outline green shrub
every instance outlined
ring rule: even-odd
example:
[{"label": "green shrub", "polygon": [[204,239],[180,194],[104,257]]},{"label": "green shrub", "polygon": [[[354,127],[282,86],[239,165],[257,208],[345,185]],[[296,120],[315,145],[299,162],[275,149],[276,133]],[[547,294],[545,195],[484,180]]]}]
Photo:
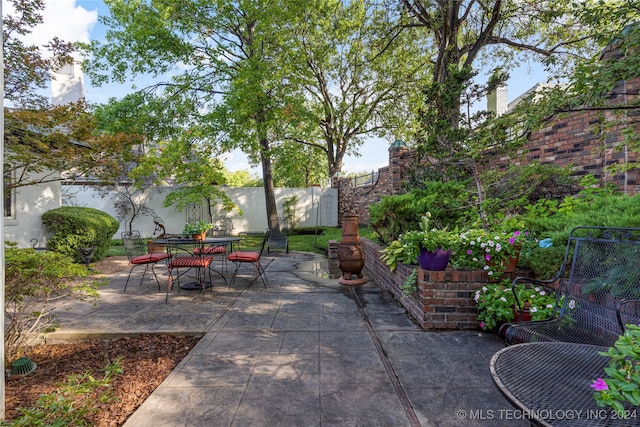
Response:
[{"label": "green shrub", "polygon": [[65,254],[78,262],[82,261],[77,248],[95,247],[93,262],[103,259],[109,248],[112,238],[119,228],[119,222],[109,214],[96,209],[84,207],[61,207],[49,211],[43,214],[42,219],[43,225],[50,231],[56,232],[48,241],[47,246],[49,250]]},{"label": "green shrub", "polygon": [[[551,165],[544,165],[534,163],[526,165],[513,165],[503,172],[490,168],[483,172],[481,178],[483,187],[485,191],[482,209],[490,219],[495,215],[501,215],[510,216],[524,213],[523,208],[539,199],[543,199],[551,190],[556,191],[571,192],[576,186],[571,177],[572,170],[568,167],[563,168]],[[469,190],[477,192],[476,188]]]},{"label": "green shrub", "polygon": [[371,227],[376,233],[380,241],[387,244],[396,239],[401,233],[419,229],[419,220],[422,214],[430,211],[432,224],[436,227],[453,229],[457,224],[471,221],[477,214],[473,210],[466,208],[469,204],[469,192],[465,190],[466,182],[450,181],[445,183],[436,181],[424,183],[424,189],[415,189],[405,194],[381,197],[380,202],[372,204],[369,209]]},{"label": "green shrub", "polygon": [[379,202],[369,206],[370,222],[371,226],[378,236],[379,240],[385,243],[389,243],[397,238],[403,231],[410,230],[417,230],[419,225],[418,220],[421,214],[425,212],[420,206],[416,206],[418,201],[414,193],[408,193],[400,195],[383,196]]},{"label": "green shrub", "polygon": [[5,361],[11,362],[22,355],[23,349],[38,339],[44,338],[44,334],[55,329],[55,317],[51,314],[57,305],[71,298],[77,300],[94,299],[98,296],[96,288],[97,283],[72,283],[71,279],[88,276],[88,271],[84,265],[74,263],[72,259],[60,253],[50,251],[37,252],[30,248],[26,249],[6,248],[5,253],[5,300],[4,304],[5,322]]},{"label": "green shrub", "polygon": [[567,240],[571,229],[577,226],[601,226],[635,228],[640,227],[640,195],[626,196],[605,191],[598,193],[594,193],[592,188],[587,191],[581,191],[579,195],[575,197],[569,196],[564,198],[563,202],[557,204],[547,201],[540,201],[527,208],[528,214],[522,217],[527,229],[538,242],[544,239],[551,239],[552,247],[544,248],[536,245],[528,251],[521,253],[520,266],[530,269],[542,277],[549,278],[558,271],[563,259]]}]

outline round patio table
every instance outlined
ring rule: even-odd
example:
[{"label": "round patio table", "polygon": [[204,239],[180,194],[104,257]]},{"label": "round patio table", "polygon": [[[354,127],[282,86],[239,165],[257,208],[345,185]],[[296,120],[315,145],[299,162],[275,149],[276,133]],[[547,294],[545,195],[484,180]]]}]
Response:
[{"label": "round patio table", "polygon": [[509,346],[497,352],[492,358],[490,364],[491,375],[498,389],[515,408],[510,417],[529,420],[532,425],[547,426],[640,426],[640,408],[628,406],[625,419],[610,407],[599,407],[593,396],[594,390],[590,385],[597,379],[605,376],[604,368],[608,365],[610,358],[597,353],[608,350],[606,347],[585,344],[558,342],[534,342]]},{"label": "round patio table", "polygon": [[[203,248],[210,245],[230,245],[233,249],[233,243],[238,242],[241,237],[227,236],[222,236],[220,237],[210,237],[200,240],[195,240],[189,237],[180,238],[160,239],[154,240],[153,243],[156,244],[176,247],[186,252],[191,256],[196,256],[205,255]],[[210,288],[213,283],[206,281],[202,278],[202,283],[197,281],[180,284],[180,288],[186,290],[201,290],[204,288]],[[226,279],[220,271],[211,268],[209,269],[221,276],[226,284]],[[198,253],[195,253],[194,249],[199,249]]]}]

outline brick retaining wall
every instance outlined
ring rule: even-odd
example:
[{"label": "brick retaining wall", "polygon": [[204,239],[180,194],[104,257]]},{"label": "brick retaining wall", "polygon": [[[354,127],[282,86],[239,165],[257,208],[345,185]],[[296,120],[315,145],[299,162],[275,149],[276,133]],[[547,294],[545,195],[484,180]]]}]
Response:
[{"label": "brick retaining wall", "polygon": [[[489,282],[489,276],[482,270],[454,270],[450,268],[441,272],[426,271],[414,266],[399,264],[392,273],[386,264],[380,260],[380,251],[384,248],[367,239],[361,238],[362,245],[365,253],[365,264],[363,272],[366,277],[371,277],[379,284],[392,293],[399,302],[416,322],[425,330],[453,330],[457,329],[468,330],[478,329],[476,306],[474,299],[475,292]],[[400,288],[415,268],[418,268],[418,276],[417,291],[411,296],[405,295]],[[503,277],[512,279],[517,275],[523,275],[524,271],[513,273],[506,273]]]},{"label": "brick retaining wall", "polygon": [[[601,133],[603,124],[617,119],[614,112],[582,111],[562,114],[551,118],[545,127],[531,134],[526,143],[513,159],[500,155],[487,155],[489,168],[501,170],[509,165],[518,165],[529,164],[534,162],[562,167],[572,166],[573,176],[579,178],[590,173],[597,179],[599,184],[614,183],[620,191],[630,195],[640,193],[640,172],[638,168],[612,175],[605,171],[606,166],[633,164],[639,157],[627,147],[623,132],[623,126],[612,128],[606,128],[606,134]],[[368,206],[379,201],[382,196],[400,194],[403,182],[408,178],[408,171],[416,167],[416,153],[408,148],[393,145],[389,149],[389,166],[379,169],[378,179],[377,183],[354,187],[349,178],[337,178],[332,181],[332,186],[338,188],[338,201],[339,223],[344,212],[354,212],[358,214],[360,224],[369,224]],[[640,76],[626,81],[619,82],[607,97],[611,105],[628,102],[633,97],[637,97],[640,90]],[[602,51],[602,58],[618,57],[619,53],[617,42],[614,41]],[[634,120],[625,127],[634,127],[636,132],[640,132],[640,125]],[[638,114],[637,109],[626,113],[630,119],[635,119]],[[553,197],[560,198],[568,194],[562,192],[552,194]]]}]

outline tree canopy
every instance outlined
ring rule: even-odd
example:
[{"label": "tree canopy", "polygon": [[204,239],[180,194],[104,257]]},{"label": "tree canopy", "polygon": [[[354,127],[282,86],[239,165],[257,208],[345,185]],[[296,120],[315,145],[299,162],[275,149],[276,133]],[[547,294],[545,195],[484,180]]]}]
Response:
[{"label": "tree canopy", "polygon": [[[157,141],[180,141],[192,148],[211,145],[218,159],[224,149],[242,148],[252,162],[262,164],[269,216],[276,212],[272,185],[302,185],[340,172],[344,155],[355,154],[365,136],[401,137],[433,156],[477,161],[489,143],[496,149],[495,140],[510,141],[500,149],[511,150],[518,147],[507,135],[513,123],[488,121],[490,114],[473,112],[464,102],[475,102],[506,80],[511,69],[525,60],[538,60],[558,76],[566,76],[598,52],[607,37],[617,33],[637,12],[637,2],[595,1],[568,2],[505,0],[389,0],[384,2],[327,0],[294,1],[106,0],[112,15],[102,19],[109,29],[105,44],[92,44],[93,58],[86,66],[95,81],[125,81],[132,75],[149,73],[154,83],[138,91],[129,108],[145,115],[144,134],[154,134]],[[476,83],[480,69],[494,71],[486,84]],[[318,169],[321,154],[326,158],[326,176]]]},{"label": "tree canopy", "polygon": [[140,141],[140,135],[119,133],[103,134],[97,128],[97,124],[89,106],[82,100],[68,105],[52,106],[46,91],[52,72],[73,61],[74,48],[71,44],[55,38],[44,46],[26,45],[21,37],[31,32],[34,27],[43,21],[40,13],[44,7],[44,0],[12,0],[14,12],[3,17],[3,41],[5,73],[5,100],[11,107],[5,109],[4,191],[36,184],[64,180],[72,180],[80,176],[91,176],[95,178],[108,179],[118,174],[121,156],[127,156],[131,152],[127,148]]}]

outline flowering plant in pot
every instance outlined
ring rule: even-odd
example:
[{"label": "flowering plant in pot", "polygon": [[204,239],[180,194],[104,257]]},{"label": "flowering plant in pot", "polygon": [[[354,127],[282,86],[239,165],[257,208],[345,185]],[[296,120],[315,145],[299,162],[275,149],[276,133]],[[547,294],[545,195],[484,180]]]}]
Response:
[{"label": "flowering plant in pot", "polygon": [[[546,320],[553,314],[556,302],[556,294],[540,286],[528,286],[521,284],[515,286],[515,295],[510,282],[507,280],[497,283],[486,284],[476,291],[474,298],[477,305],[478,319],[483,330],[493,330],[501,323],[507,323],[513,321],[516,316],[517,306],[515,297],[517,294],[520,309],[530,314],[530,320]],[[559,303],[563,303],[563,296]]]},{"label": "flowering plant in pot", "polygon": [[[382,252],[381,259],[389,266],[392,271],[395,269],[398,262],[409,264],[419,262],[421,253],[430,252],[433,254],[441,254],[440,264],[439,269],[444,270],[449,260],[451,248],[455,247],[458,234],[444,229],[428,229],[430,215],[427,213],[421,217],[421,229],[408,231],[401,234],[398,239],[390,243]],[[424,269],[430,269],[428,266],[420,265]]]},{"label": "flowering plant in pot", "polygon": [[205,220],[201,220],[196,222],[190,222],[186,223],[183,229],[183,234],[187,235],[191,235],[194,240],[203,240],[205,235],[207,231],[214,227],[212,223],[204,221]]},{"label": "flowering plant in pot", "polygon": [[509,261],[516,261],[510,266],[514,270],[521,249],[528,243],[528,233],[520,230],[510,231],[502,231],[494,232],[481,229],[471,229],[461,233],[459,237],[460,241],[459,252],[457,258],[457,262],[460,266],[468,268],[481,268],[488,272],[489,276],[499,277],[504,271],[509,269]]}]

